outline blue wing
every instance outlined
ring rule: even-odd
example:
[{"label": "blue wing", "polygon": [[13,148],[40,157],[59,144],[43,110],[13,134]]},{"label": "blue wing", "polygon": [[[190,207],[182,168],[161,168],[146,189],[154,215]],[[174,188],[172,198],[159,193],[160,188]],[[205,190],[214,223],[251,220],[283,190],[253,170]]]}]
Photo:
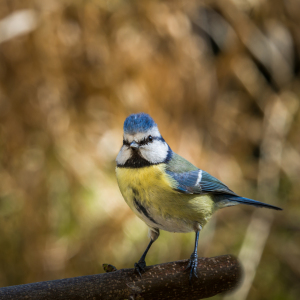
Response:
[{"label": "blue wing", "polygon": [[202,170],[194,170],[189,172],[179,173],[175,173],[168,171],[166,172],[178,183],[174,190],[187,194],[204,194],[208,193],[212,194],[212,199],[220,208],[223,207],[239,204],[245,204],[260,207],[264,207],[277,210],[282,210],[281,208],[271,205],[254,200],[242,197],[239,196],[232,191],[224,184],[220,181],[206,172]]},{"label": "blue wing", "polygon": [[198,194],[202,193],[201,187],[200,186],[197,182],[200,170],[195,170],[187,172],[179,173],[178,173],[167,171],[166,171],[168,175],[172,177],[175,181],[177,186],[173,187],[173,188],[179,192],[183,193],[192,194]]},{"label": "blue wing", "polygon": [[175,188],[178,191],[183,193],[194,194],[217,193],[237,195],[232,191],[224,184],[220,181],[203,170],[198,169],[188,172],[178,173],[167,171],[168,175],[169,175],[176,181],[177,185]]},{"label": "blue wing", "polygon": [[236,195],[233,191],[229,189],[226,185],[219,180],[208,173],[202,170],[202,177],[200,183],[201,188],[204,193],[216,193]]},{"label": "blue wing", "polygon": [[257,201],[239,196],[231,190],[223,183],[216,178],[212,176],[208,173],[204,171],[199,169],[186,160],[180,156],[173,152],[170,160],[166,166],[166,171],[169,176],[175,181],[175,186],[173,186],[173,189],[181,193],[188,194],[211,194],[213,200],[219,208],[239,204],[244,204],[251,205],[259,207],[264,207],[279,210],[281,210],[281,208]]}]

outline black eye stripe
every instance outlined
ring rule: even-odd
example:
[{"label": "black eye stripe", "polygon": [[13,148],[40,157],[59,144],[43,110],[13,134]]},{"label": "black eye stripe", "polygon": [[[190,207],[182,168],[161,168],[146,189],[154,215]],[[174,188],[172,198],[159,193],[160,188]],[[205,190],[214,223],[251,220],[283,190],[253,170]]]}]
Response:
[{"label": "black eye stripe", "polygon": [[149,143],[152,143],[155,138],[156,140],[156,138],[151,136],[150,134],[148,137],[144,139],[140,142],[138,143],[141,145],[145,145]]},{"label": "black eye stripe", "polygon": [[131,144],[129,142],[123,139],[123,145],[129,146]]},{"label": "black eye stripe", "polygon": [[[155,137],[151,136],[152,140],[149,140],[149,136],[148,138],[141,140],[143,141],[137,142],[137,143],[142,146],[143,145],[145,145],[154,141],[154,140],[163,141],[164,143],[164,139],[160,136],[161,137]],[[128,140],[123,139],[123,145],[130,146],[130,142],[126,141]]]}]

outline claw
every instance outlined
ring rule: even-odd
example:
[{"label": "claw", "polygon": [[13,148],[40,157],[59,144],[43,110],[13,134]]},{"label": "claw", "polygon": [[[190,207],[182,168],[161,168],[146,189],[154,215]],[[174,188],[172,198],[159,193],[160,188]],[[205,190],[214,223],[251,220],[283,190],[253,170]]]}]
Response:
[{"label": "claw", "polygon": [[192,254],[190,258],[187,266],[185,270],[191,269],[190,270],[189,279],[190,285],[191,283],[192,278],[194,275],[197,279],[198,278],[197,274],[197,270],[198,258],[196,255]]},{"label": "claw", "polygon": [[137,261],[139,262],[134,264],[135,272],[137,272],[138,273],[140,277],[142,277],[142,273],[146,272],[145,271],[146,263],[145,261]]}]

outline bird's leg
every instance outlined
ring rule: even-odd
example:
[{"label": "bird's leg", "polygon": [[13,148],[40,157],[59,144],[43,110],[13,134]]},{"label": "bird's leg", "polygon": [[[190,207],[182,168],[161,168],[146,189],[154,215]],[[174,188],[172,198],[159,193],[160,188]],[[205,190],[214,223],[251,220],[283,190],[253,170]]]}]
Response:
[{"label": "bird's leg", "polygon": [[145,272],[146,263],[145,260],[146,255],[151,246],[153,242],[152,238],[150,241],[150,242],[147,247],[145,251],[137,263],[134,264],[135,270],[141,277],[141,272]]},{"label": "bird's leg", "polygon": [[151,239],[146,249],[141,257],[138,262],[134,264],[135,270],[141,277],[141,272],[145,272],[146,262],[145,263],[145,258],[150,248],[154,241],[158,238],[159,234],[159,229],[150,229],[150,237]]},{"label": "bird's leg", "polygon": [[199,235],[199,231],[196,231],[195,242],[195,247],[193,252],[190,257],[188,265],[186,269],[190,269],[190,273],[189,278],[190,284],[192,279],[193,275],[198,278],[197,273],[197,268],[198,258],[197,251]]}]

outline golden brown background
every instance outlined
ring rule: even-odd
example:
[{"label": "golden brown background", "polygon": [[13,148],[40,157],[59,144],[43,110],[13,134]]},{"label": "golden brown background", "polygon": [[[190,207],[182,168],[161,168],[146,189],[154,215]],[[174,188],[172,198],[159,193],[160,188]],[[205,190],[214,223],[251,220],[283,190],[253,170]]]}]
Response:
[{"label": "golden brown background", "polygon": [[[300,181],[300,117],[299,106],[300,84],[300,5],[298,0],[218,0],[213,1],[65,0],[0,0],[0,285],[4,286],[104,272],[101,263],[110,263],[119,268],[132,267],[147,246],[147,228],[128,208],[119,192],[114,172],[116,156],[122,144],[122,126],[127,115],[142,111],[149,113],[156,121],[162,134],[173,150],[221,180],[237,193],[285,208],[283,212],[240,206],[219,211],[200,235],[199,256],[213,256],[231,253],[240,257],[245,269],[244,283],[235,295],[230,295],[226,299],[291,300],[300,298]],[[188,258],[193,250],[194,234],[175,234],[164,232],[148,253],[147,264],[154,264]]]}]

